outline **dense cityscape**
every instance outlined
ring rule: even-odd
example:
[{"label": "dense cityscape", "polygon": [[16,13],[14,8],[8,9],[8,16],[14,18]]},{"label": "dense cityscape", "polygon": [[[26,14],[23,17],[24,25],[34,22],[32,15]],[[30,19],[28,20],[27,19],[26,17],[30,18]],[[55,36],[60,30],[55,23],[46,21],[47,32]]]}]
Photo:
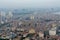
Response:
[{"label": "dense cityscape", "polygon": [[[41,8],[33,9],[29,8],[31,9],[16,9],[12,10],[4,9],[0,9],[0,40],[60,40],[60,15],[59,12],[60,14],[60,9],[58,8],[44,8],[46,9],[43,8],[39,9]],[[59,14],[56,14],[57,13]]]}]

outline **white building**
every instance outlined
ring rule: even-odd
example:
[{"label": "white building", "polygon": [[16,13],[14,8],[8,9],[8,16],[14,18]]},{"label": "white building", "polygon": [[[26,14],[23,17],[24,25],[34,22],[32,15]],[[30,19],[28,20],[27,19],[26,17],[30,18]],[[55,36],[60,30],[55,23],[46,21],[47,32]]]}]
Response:
[{"label": "white building", "polygon": [[4,24],[4,21],[1,21],[1,24]]},{"label": "white building", "polygon": [[6,18],[11,18],[13,15],[11,11],[10,11],[6,14]]},{"label": "white building", "polygon": [[33,18],[34,20],[34,16],[30,16],[31,21]]},{"label": "white building", "polygon": [[23,24],[20,20],[19,25]]},{"label": "white building", "polygon": [[39,37],[43,38],[44,36],[45,35],[41,32],[39,32]]},{"label": "white building", "polygon": [[56,35],[56,30],[49,30],[49,35],[52,36]]}]

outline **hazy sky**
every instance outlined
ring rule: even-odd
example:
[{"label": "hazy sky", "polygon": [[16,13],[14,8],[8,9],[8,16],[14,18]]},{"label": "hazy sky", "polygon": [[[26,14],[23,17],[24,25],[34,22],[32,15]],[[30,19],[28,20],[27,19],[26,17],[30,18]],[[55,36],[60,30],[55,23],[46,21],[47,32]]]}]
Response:
[{"label": "hazy sky", "polygon": [[30,8],[34,7],[38,8],[43,7],[60,7],[60,0],[0,0],[0,8],[17,8],[28,7],[32,7]]}]

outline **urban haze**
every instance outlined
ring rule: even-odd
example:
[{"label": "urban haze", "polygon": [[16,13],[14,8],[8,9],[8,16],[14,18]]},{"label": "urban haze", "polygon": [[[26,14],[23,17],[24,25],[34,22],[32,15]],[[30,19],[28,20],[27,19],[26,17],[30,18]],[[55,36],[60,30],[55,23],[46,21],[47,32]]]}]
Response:
[{"label": "urban haze", "polygon": [[60,0],[0,0],[0,40],[60,40]]}]

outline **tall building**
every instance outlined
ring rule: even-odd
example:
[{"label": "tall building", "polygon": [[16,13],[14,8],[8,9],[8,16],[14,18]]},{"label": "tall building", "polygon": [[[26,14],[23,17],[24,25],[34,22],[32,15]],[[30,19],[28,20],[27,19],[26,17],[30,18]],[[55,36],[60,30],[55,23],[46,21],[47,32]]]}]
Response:
[{"label": "tall building", "polygon": [[1,22],[1,12],[0,14],[0,24]]},{"label": "tall building", "polygon": [[9,11],[6,15],[7,18],[11,18],[13,15],[11,11]]},{"label": "tall building", "polygon": [[0,11],[0,23],[4,23],[4,21],[3,21],[5,17],[5,13],[6,14],[4,11]]},{"label": "tall building", "polygon": [[33,20],[34,18],[34,16],[30,16],[30,19]]},{"label": "tall building", "polygon": [[6,15],[7,20],[9,21],[13,20],[11,19],[13,16],[13,15],[11,11],[9,11]]}]

